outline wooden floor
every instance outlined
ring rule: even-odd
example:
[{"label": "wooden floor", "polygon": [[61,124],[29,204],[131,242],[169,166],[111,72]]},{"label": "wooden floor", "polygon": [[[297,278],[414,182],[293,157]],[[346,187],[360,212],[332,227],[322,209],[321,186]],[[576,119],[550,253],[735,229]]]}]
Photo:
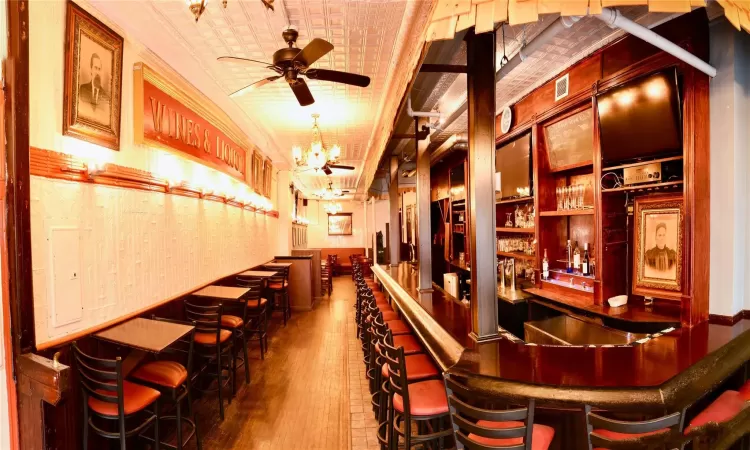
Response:
[{"label": "wooden floor", "polygon": [[295,312],[286,328],[279,324],[282,320],[275,314],[269,334],[270,349],[264,361],[260,360],[257,342],[251,347],[251,383],[246,385],[238,380],[238,393],[231,405],[225,409],[226,417],[222,423],[218,419],[218,401],[213,393],[195,403],[204,450],[257,449],[344,449],[361,450],[375,448],[375,422],[370,412],[361,354],[354,324],[354,286],[348,275],[335,278],[333,293],[330,299],[326,298],[310,312]]}]

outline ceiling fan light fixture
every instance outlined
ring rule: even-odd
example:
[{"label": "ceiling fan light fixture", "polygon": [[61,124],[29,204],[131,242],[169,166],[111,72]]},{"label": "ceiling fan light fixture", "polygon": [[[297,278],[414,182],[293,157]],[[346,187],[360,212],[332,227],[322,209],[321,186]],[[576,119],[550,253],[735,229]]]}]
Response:
[{"label": "ceiling fan light fixture", "polygon": [[205,10],[208,0],[185,0],[187,5],[189,9],[195,17],[195,22],[197,23],[200,17]]}]

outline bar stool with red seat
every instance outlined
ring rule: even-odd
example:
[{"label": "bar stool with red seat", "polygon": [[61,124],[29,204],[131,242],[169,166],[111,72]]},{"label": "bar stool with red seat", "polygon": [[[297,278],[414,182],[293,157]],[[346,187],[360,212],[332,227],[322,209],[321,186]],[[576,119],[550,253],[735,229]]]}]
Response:
[{"label": "bar stool with red seat", "polygon": [[267,299],[262,296],[262,280],[257,278],[237,277],[236,280],[238,285],[250,289],[243,297],[246,304],[244,325],[248,340],[258,340],[261,354],[262,361],[268,348],[267,327],[268,312],[267,314],[268,303]]},{"label": "bar stool with red seat", "polygon": [[[89,430],[107,439],[119,439],[121,450],[127,450],[126,441],[129,437],[140,434],[153,424],[155,449],[159,450],[159,391],[143,385],[123,380],[122,361],[119,356],[114,360],[96,358],[83,352],[74,340],[72,344],[75,365],[78,373],[83,397],[84,420],[83,439],[83,450],[88,450]],[[94,423],[94,417],[110,423],[113,419],[117,421],[117,432],[106,431]],[[145,415],[144,419],[140,424],[129,430],[126,429],[126,420],[134,419],[137,415]]]},{"label": "bar stool with red seat", "polygon": [[739,391],[729,390],[724,391],[712,402],[692,419],[684,430],[684,434],[689,438],[696,441],[700,441],[704,438],[709,438],[708,434],[715,434],[716,430],[725,426],[728,422],[736,417],[745,408],[750,406],[747,402],[750,389],[749,381]]},{"label": "bar stool with red seat", "polygon": [[[433,443],[437,443],[439,448],[443,448],[443,440],[453,433],[449,421],[449,408],[444,383],[438,379],[429,380],[410,383],[404,349],[388,346],[383,349],[388,368],[389,405],[386,423],[387,435],[385,442],[380,442],[393,450],[399,449],[402,438],[406,449],[411,449],[413,445]],[[417,423],[417,434],[412,434],[412,422]],[[382,437],[379,429],[378,438]]]},{"label": "bar stool with red seat", "polygon": [[529,400],[526,406],[512,409],[496,409],[491,407],[491,403],[507,403],[507,399],[489,398],[486,394],[475,391],[450,374],[445,374],[444,378],[455,439],[470,450],[492,450],[496,449],[525,450],[547,450],[553,442],[555,432],[552,427],[534,423],[534,400]]},{"label": "bar stool with red seat", "polygon": [[[227,314],[222,314],[221,319],[221,327],[232,332],[234,343],[233,348],[234,352],[233,357],[233,364],[235,372],[238,367],[244,367],[246,384],[250,382],[250,369],[248,356],[247,335],[245,331],[245,325],[247,317],[247,300],[246,295],[241,298],[236,300],[228,299],[224,299],[224,312],[233,312],[237,315]],[[236,376],[233,382],[233,394],[236,394]],[[243,358],[238,358],[237,354],[242,347],[243,352]],[[238,359],[241,363],[237,363]]]},{"label": "bar stool with red seat", "polygon": [[288,320],[291,316],[291,309],[289,305],[289,293],[288,289],[289,281],[289,267],[283,267],[276,275],[269,277],[267,287],[273,296],[274,301],[273,311],[282,311],[284,325],[286,326]]},{"label": "bar stool with red seat", "polygon": [[[185,366],[176,361],[160,360],[145,363],[139,366],[129,377],[157,390],[163,395],[169,395],[169,399],[176,405],[176,416],[164,416],[159,419],[174,419],[176,423],[177,446],[163,443],[161,445],[179,450],[195,436],[198,450],[202,448],[197,426],[192,413],[192,398],[189,381],[192,370],[192,366],[195,328],[189,334],[162,351],[161,353],[171,354],[186,358]],[[152,316],[150,320],[155,320],[186,325],[195,327],[196,323],[186,322]],[[182,424],[184,420],[192,428],[187,437],[183,440]],[[188,418],[182,417],[181,402],[187,398]]]},{"label": "bar stool with red seat", "polygon": [[[200,389],[193,384],[190,388],[206,393],[218,392],[220,419],[224,420],[223,388],[234,385],[234,373],[235,363],[234,358],[232,332],[221,327],[221,317],[224,309],[222,304],[205,306],[196,304],[186,299],[184,303],[185,315],[188,320],[196,322],[194,338],[194,355],[205,360],[205,364],[190,382],[195,383],[203,376],[217,379],[217,387],[213,389]],[[209,366],[215,363],[216,373],[210,372]],[[228,403],[231,404],[232,396],[228,397]],[[224,376],[224,371],[229,372]]]},{"label": "bar stool with red seat", "polygon": [[681,431],[684,418],[684,410],[652,419],[640,421],[627,421],[608,418],[599,413],[594,413],[591,406],[587,405],[584,408],[589,440],[589,449],[600,450],[644,450],[656,448],[681,448],[689,439],[685,437]]}]

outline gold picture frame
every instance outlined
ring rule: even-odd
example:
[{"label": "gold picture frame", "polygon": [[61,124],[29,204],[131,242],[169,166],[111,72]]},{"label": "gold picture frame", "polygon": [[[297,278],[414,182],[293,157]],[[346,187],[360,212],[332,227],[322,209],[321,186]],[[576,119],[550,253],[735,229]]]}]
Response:
[{"label": "gold picture frame", "polygon": [[271,195],[271,190],[273,169],[272,162],[269,158],[264,161],[264,172],[263,181],[264,195],[270,199]]},{"label": "gold picture frame", "polygon": [[345,236],[352,235],[352,213],[337,213],[337,214],[328,214],[328,236]]},{"label": "gold picture frame", "polygon": [[258,151],[254,151],[253,156],[253,175],[252,186],[255,192],[263,196],[262,182],[263,178],[263,165],[264,163],[262,155]]},{"label": "gold picture frame", "polygon": [[633,266],[633,294],[664,299],[680,300],[683,286],[684,202],[681,194],[670,194],[660,196],[636,198],[634,204],[634,232],[635,236]]},{"label": "gold picture frame", "polygon": [[67,2],[67,11],[63,113],[63,135],[67,135],[114,150],[120,150],[120,139],[123,53],[124,39],[73,2]]}]

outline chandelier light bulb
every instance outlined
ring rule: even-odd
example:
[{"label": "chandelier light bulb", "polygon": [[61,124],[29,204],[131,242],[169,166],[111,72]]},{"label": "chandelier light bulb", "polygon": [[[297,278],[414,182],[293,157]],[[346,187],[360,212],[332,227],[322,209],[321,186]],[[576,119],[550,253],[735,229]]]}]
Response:
[{"label": "chandelier light bulb", "polygon": [[297,163],[301,162],[303,158],[302,157],[302,148],[299,146],[294,146],[292,150],[293,156],[294,161]]},{"label": "chandelier light bulb", "polygon": [[336,161],[340,158],[341,151],[340,147],[337,145],[333,145],[333,146],[330,150],[329,155],[329,159],[332,161]]},{"label": "chandelier light bulb", "polygon": [[199,18],[204,12],[208,2],[208,0],[186,0],[186,3],[189,9],[195,17],[195,21],[198,22]]}]

